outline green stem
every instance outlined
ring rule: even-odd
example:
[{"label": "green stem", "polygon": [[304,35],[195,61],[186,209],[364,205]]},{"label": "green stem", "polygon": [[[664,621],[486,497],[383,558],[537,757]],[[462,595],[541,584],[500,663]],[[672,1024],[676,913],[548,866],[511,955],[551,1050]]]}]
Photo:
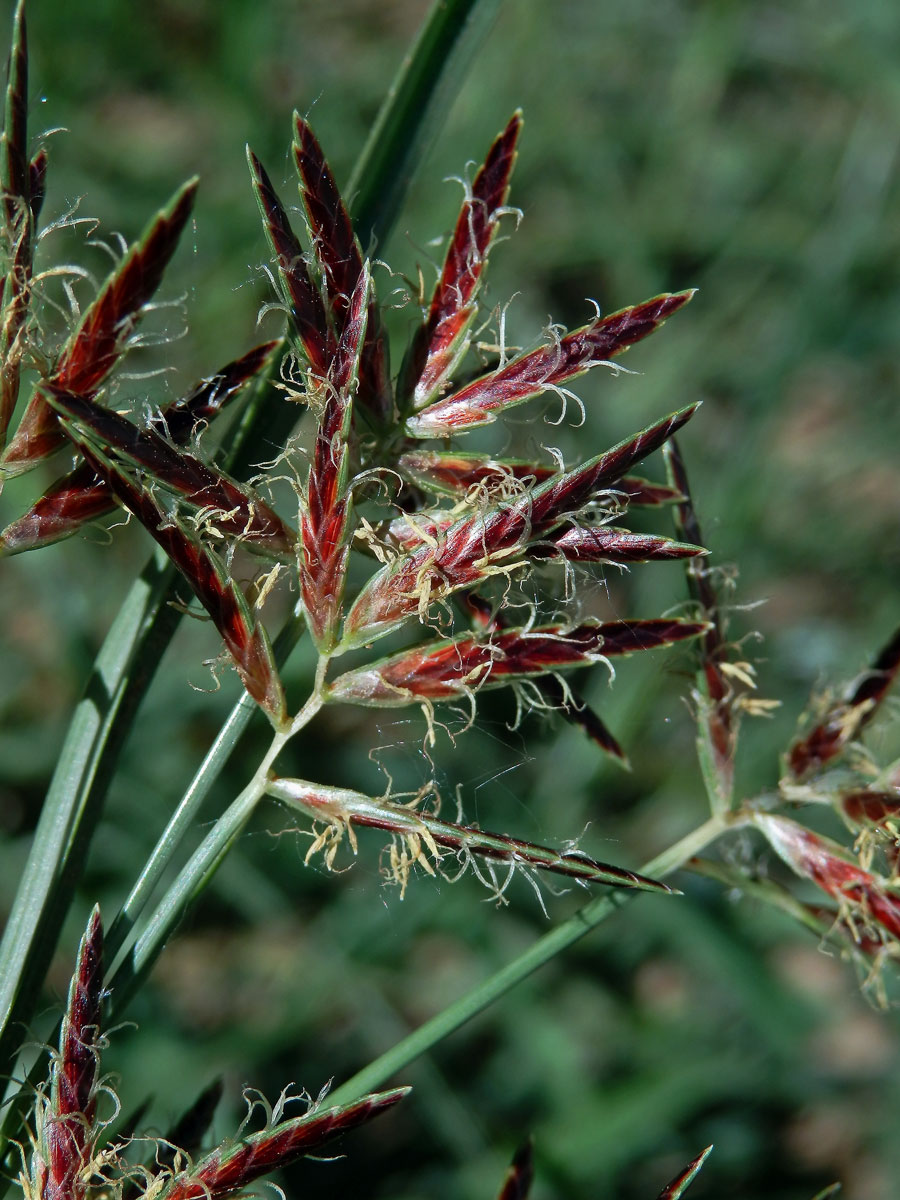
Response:
[{"label": "green stem", "polygon": [[[346,1104],[379,1087],[387,1080],[510,991],[535,971],[598,925],[638,893],[630,890],[615,890],[591,901],[532,945],[529,949],[410,1034],[331,1093],[329,1103]],[[731,822],[719,816],[713,817],[640,868],[640,873],[658,879],[672,873],[705,848],[729,828]]]}]

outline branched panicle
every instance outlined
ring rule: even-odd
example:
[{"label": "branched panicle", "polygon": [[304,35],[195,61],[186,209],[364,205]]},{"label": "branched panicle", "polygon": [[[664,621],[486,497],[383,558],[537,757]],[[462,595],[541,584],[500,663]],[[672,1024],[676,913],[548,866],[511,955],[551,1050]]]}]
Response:
[{"label": "branched panicle", "polygon": [[103,972],[103,933],[99,910],[95,908],[81,943],[75,972],[72,978],[66,1012],[63,1019],[58,1056],[54,1064],[49,1104],[41,1122],[44,1145],[40,1149],[46,1171],[42,1193],[45,1200],[76,1200],[85,1193],[87,1180],[81,1175],[90,1156],[96,1108]]},{"label": "branched panicle", "polygon": [[357,387],[367,321],[369,282],[368,268],[364,268],[356,284],[349,312],[325,386],[325,399],[315,438],[312,462],[305,491],[300,534],[300,574],[301,590],[310,630],[321,650],[327,653],[334,645],[341,610],[349,549],[351,505],[347,442],[353,411],[353,397]]},{"label": "branched panicle", "polygon": [[432,297],[426,318],[413,337],[401,374],[399,396],[402,406],[411,392],[413,409],[421,409],[444,390],[453,372],[469,348],[468,332],[478,310],[476,298],[490,246],[496,235],[516,157],[516,146],[522,122],[521,113],[517,112],[493,144],[483,165],[477,174],[457,220],[439,279]]},{"label": "branched panicle", "polygon": [[460,520],[439,535],[436,545],[424,544],[376,574],[358,598],[347,618],[345,640],[348,645],[360,644],[391,631],[415,613],[425,616],[430,604],[463,587],[471,587],[481,582],[498,563],[507,566],[525,553],[529,543],[543,538],[591,499],[595,493],[616,483],[637,461],[657,449],[696,413],[697,404],[672,414],[574,470],[556,474],[515,501]]}]

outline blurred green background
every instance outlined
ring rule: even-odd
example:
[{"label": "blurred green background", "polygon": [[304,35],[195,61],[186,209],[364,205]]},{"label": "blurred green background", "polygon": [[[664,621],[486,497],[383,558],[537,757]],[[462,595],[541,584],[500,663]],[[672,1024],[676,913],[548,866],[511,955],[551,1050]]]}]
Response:
[{"label": "blurred green background", "polygon": [[[762,695],[784,701],[774,718],[744,728],[738,790],[768,788],[811,691],[854,676],[897,625],[900,265],[900,8],[889,0],[769,2],[508,0],[475,54],[383,257],[408,276],[437,257],[459,203],[458,177],[520,105],[526,120],[512,194],[522,226],[491,258],[490,300],[508,308],[509,339],[533,343],[550,318],[574,326],[590,318],[590,296],[607,312],[665,290],[699,287],[694,303],[623,363],[638,375],[590,374],[577,389],[588,409],[583,429],[541,424],[554,404],[517,410],[510,443],[589,456],[672,408],[706,402],[682,440],[707,541],[720,564],[739,567],[730,631],[758,664]],[[690,1197],[804,1199],[837,1177],[853,1200],[891,1200],[900,1168],[897,1018],[868,1008],[852,971],[782,917],[690,879],[683,900],[641,899],[404,1075],[416,1092],[394,1115],[344,1142],[344,1161],[301,1164],[286,1181],[289,1194],[476,1200],[495,1195],[514,1145],[532,1132],[539,1166],[534,1200],[648,1197],[710,1141],[717,1147]],[[82,197],[81,210],[131,238],[186,175],[203,178],[196,218],[167,281],[168,298],[184,297],[167,326],[188,335],[144,356],[168,374],[128,389],[135,398],[178,391],[250,346],[267,286],[258,269],[266,254],[243,155],[249,141],[288,198],[291,109],[308,114],[340,181],[346,182],[384,92],[427,7],[421,0],[73,2],[31,2],[33,127],[53,128],[47,219]],[[453,887],[418,879],[403,902],[378,880],[378,839],[362,839],[360,860],[344,875],[302,865],[308,842],[268,809],[213,882],[201,905],[169,950],[107,1055],[126,1111],[152,1093],[150,1121],[163,1130],[209,1080],[223,1072],[229,1089],[217,1129],[233,1129],[244,1082],[275,1096],[290,1080],[314,1093],[330,1078],[340,1081],[527,945],[549,926],[532,891],[517,880],[500,910],[470,876]],[[502,694],[483,698],[480,728],[423,754],[424,724],[416,715],[338,709],[324,715],[292,752],[295,773],[367,789],[417,785],[433,775],[449,797],[458,783],[470,820],[558,844],[570,838],[603,859],[637,866],[704,818],[688,707],[689,655],[679,652],[623,664],[611,691],[601,670],[583,683],[633,759],[627,776],[556,719],[510,726],[515,710]],[[118,530],[112,551],[98,533],[4,563],[0,572],[0,903],[8,905],[70,710],[147,542],[136,529]],[[79,930],[95,897],[112,914],[237,693],[231,677],[214,694],[203,660],[216,652],[209,630],[186,621],[141,712],[56,963],[48,1006],[64,993]],[[620,614],[654,616],[683,599],[680,569],[659,564],[596,585],[598,600]],[[208,805],[210,818],[240,789],[264,734],[257,726]],[[59,466],[7,486],[0,499],[4,525]],[[48,257],[83,254],[75,237],[56,233],[44,245]],[[581,896],[544,894],[552,922],[570,914]],[[310,661],[301,651],[288,674],[298,696]],[[873,731],[875,753],[890,751],[890,731]],[[396,313],[396,364],[409,314]]]}]

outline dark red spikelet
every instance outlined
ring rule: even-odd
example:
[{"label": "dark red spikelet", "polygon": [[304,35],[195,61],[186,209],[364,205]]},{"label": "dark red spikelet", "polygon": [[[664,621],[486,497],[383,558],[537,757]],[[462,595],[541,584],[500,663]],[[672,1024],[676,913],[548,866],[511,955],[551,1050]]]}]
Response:
[{"label": "dark red spikelet", "polygon": [[549,557],[560,556],[571,562],[604,562],[623,564],[691,558],[707,553],[702,547],[655,535],[638,534],[611,526],[598,526],[588,527],[571,525],[545,543],[539,543],[531,548],[530,553],[533,557]]},{"label": "dark red spikelet", "polygon": [[228,579],[215,556],[198,542],[189,537],[184,530],[162,511],[152,496],[135,485],[116,465],[97,453],[74,434],[70,434],[88,463],[106,483],[118,501],[134,515],[163,549],[188,582],[220,634],[248,693],[265,711],[276,726],[284,722],[286,711],[285,697],[265,630],[253,619],[243,594]]},{"label": "dark red spikelet", "polygon": [[597,320],[561,338],[552,344],[518,357],[506,365],[477,379],[454,393],[432,404],[407,421],[406,428],[412,436],[426,438],[447,436],[490,423],[503,411],[542,393],[559,387],[593,367],[607,361],[655,331],[671,315],[689,301],[694,293],[686,291],[674,294],[665,294]]},{"label": "dark red spikelet", "polygon": [[[351,300],[363,269],[363,256],[350,219],[322,150],[307,122],[295,114],[294,156],[301,181],[301,191],[314,252],[321,268],[327,298],[337,336],[341,336],[350,310]],[[365,342],[359,370],[358,405],[379,425],[385,424],[391,413],[393,403],[390,384],[386,341],[383,334],[377,304],[372,296],[368,306]]]},{"label": "dark red spikelet", "polygon": [[275,256],[281,288],[291,321],[312,370],[320,376],[326,375],[330,343],[326,313],[319,291],[312,282],[300,244],[293,232],[286,212],[276,193],[269,177],[257,156],[248,148],[247,154],[254,186],[267,238]]},{"label": "dark red spikelet", "polygon": [[533,1147],[530,1138],[517,1149],[498,1196],[498,1200],[528,1200],[534,1175],[533,1154]]},{"label": "dark red spikelet", "polygon": [[44,1127],[45,1141],[48,1152],[47,1174],[43,1195],[49,1200],[75,1200],[86,1192],[86,1181],[80,1177],[90,1153],[96,1107],[103,972],[103,933],[99,910],[95,907],[81,943],[75,972],[71,982],[67,1008],[62,1025],[59,1054],[53,1068],[50,1104]]},{"label": "dark red spikelet", "polygon": [[595,494],[619,480],[637,461],[657,449],[695,414],[697,404],[669,415],[577,469],[557,474],[511,503],[460,519],[439,537],[436,545],[424,544],[375,574],[358,598],[346,619],[346,645],[362,644],[392,630],[416,612],[424,619],[430,605],[462,587],[477,586],[500,563],[505,567],[524,554],[529,544],[544,538]]},{"label": "dark red spikelet", "polygon": [[320,649],[327,653],[333,648],[341,610],[349,548],[350,505],[348,436],[351,424],[353,395],[356,389],[366,326],[369,282],[368,269],[364,268],[355,289],[350,310],[327,381],[324,405],[317,432],[305,495],[305,501],[300,530],[300,585],[310,630]]},{"label": "dark red spikelet", "polygon": [[415,335],[401,377],[400,393],[403,399],[411,393],[413,409],[422,408],[444,389],[453,371],[468,349],[468,331],[477,311],[476,298],[489,249],[498,229],[501,211],[506,199],[516,156],[516,146],[522,123],[521,113],[517,112],[493,144],[483,165],[477,174],[457,220],[438,283],[433,294],[426,319]]},{"label": "dark red spikelet", "polygon": [[542,482],[558,472],[556,468],[517,459],[499,459],[489,455],[419,450],[411,450],[401,455],[396,468],[414,485],[443,494],[462,496],[475,486],[488,493],[500,492],[518,482]]},{"label": "dark red spikelet", "polygon": [[32,184],[39,185],[40,181],[33,179],[27,156],[28,53],[24,2],[20,1],[16,8],[5,98],[3,130],[0,142],[0,203],[2,207],[2,286],[0,290],[0,447],[5,443],[9,425],[19,394],[24,331],[30,298],[36,212],[33,203]]},{"label": "dark red spikelet", "polygon": [[302,1117],[282,1122],[270,1129],[243,1138],[233,1144],[226,1144],[214,1151],[188,1171],[175,1177],[170,1184],[159,1192],[159,1200],[215,1200],[242,1190],[264,1175],[316,1151],[334,1138],[364,1124],[388,1110],[408,1094],[410,1088],[398,1088],[382,1093],[368,1095],[349,1105],[325,1109],[317,1108]]},{"label": "dark red spikelet", "polygon": [[709,1146],[694,1159],[665,1186],[659,1194],[656,1200],[679,1200],[699,1172],[714,1147]]},{"label": "dark red spikelet", "polygon": [[[114,270],[66,343],[47,382],[49,387],[80,396],[92,396],[103,383],[124,351],[128,339],[139,319],[141,310],[155,294],[192,211],[198,182],[191,180],[181,188],[167,207],[156,216],[141,238]],[[26,470],[59,447],[64,440],[55,412],[38,390],[30,401],[17,431],[3,456],[2,463],[10,474]]]},{"label": "dark red spikelet", "polygon": [[787,762],[793,777],[800,778],[818,770],[841,755],[848,744],[856,738],[862,729],[872,718],[885,697],[900,668],[900,629],[884,647],[871,667],[851,690],[845,700],[832,706],[821,721],[803,738],[794,743],[788,753]]},{"label": "dark red spikelet", "polygon": [[[0,535],[0,553],[12,554],[45,546],[72,535],[84,525],[114,512],[117,506],[111,491],[89,466],[82,464],[50,486],[24,515],[6,527]],[[172,404],[150,423],[153,429],[160,429],[176,444],[184,444],[197,434],[238,394],[245,383],[264,369],[281,342],[273,341],[259,345],[240,358],[228,364],[213,376],[198,383],[192,391]]]},{"label": "dark red spikelet", "polygon": [[209,511],[209,522],[222,533],[241,539],[250,547],[272,556],[293,556],[295,536],[272,509],[247,489],[217,469],[178,449],[151,428],[141,429],[127,418],[88,399],[56,390],[46,393],[51,403],[65,418],[87,432],[87,436],[107,453],[111,450],[148,474],[157,483],[179,495],[196,508]]},{"label": "dark red spikelet", "polygon": [[889,791],[881,790],[856,790],[842,793],[840,803],[844,814],[857,825],[867,825],[887,829],[890,823],[900,823],[900,788],[896,787]]},{"label": "dark red spikelet", "polygon": [[484,687],[499,686],[520,679],[580,667],[606,658],[664,646],[702,633],[707,626],[698,623],[659,619],[584,624],[570,629],[557,625],[493,632],[486,638],[467,635],[447,641],[429,642],[337,677],[329,691],[337,699],[375,706],[400,706],[425,700],[432,702],[453,699]]}]

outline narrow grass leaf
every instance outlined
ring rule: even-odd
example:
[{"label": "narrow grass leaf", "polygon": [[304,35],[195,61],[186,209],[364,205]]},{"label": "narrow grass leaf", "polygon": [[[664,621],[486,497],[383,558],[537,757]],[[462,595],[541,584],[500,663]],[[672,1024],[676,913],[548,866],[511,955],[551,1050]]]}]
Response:
[{"label": "narrow grass leaf", "polygon": [[[442,849],[450,851],[455,859],[466,866],[475,857],[507,865],[510,879],[517,867],[539,869],[589,883],[672,894],[672,889],[659,881],[610,864],[599,862],[578,851],[561,851],[454,822],[443,821],[436,815],[387,798],[373,798],[357,792],[293,779],[271,778],[266,786],[269,794],[326,826],[326,833],[317,838],[307,857],[318,848],[326,849],[326,863],[330,866],[341,838],[346,831],[355,850],[353,826],[385,830],[396,838],[387,873],[404,891],[412,868],[418,863],[429,875],[442,860]],[[501,896],[505,884],[496,889]]]},{"label": "narrow grass leaf", "polygon": [[808,734],[793,744],[788,753],[787,762],[791,772],[797,779],[812,774],[839,757],[875,714],[900,670],[900,629],[883,648],[870,668],[849,690],[844,700],[832,705],[823,718]]},{"label": "narrow grass leaf", "polygon": [[262,217],[264,229],[277,266],[279,287],[294,331],[311,369],[319,376],[325,377],[331,346],[331,336],[322,297],[310,274],[301,246],[292,229],[287,214],[261,162],[248,146],[247,153],[255,193]]},{"label": "narrow grass leaf", "polygon": [[357,388],[367,320],[369,285],[368,267],[364,266],[355,287],[343,332],[326,382],[324,403],[316,434],[301,518],[299,568],[301,593],[310,631],[320,649],[326,653],[333,648],[341,612],[349,551],[351,500],[349,485],[349,452],[347,442],[351,424],[354,394]]},{"label": "narrow grass leaf", "polygon": [[[123,353],[144,307],[155,294],[192,211],[198,183],[192,179],[180,189],[166,208],[155,217],[139,240],[114,270],[62,349],[47,381],[49,387],[82,396],[92,396],[103,383]],[[38,388],[28,405],[21,422],[0,463],[8,474],[16,474],[29,469],[60,446],[64,440],[56,415]]]},{"label": "narrow grass leaf", "polygon": [[478,310],[478,294],[489,250],[498,230],[516,157],[516,146],[522,123],[521,113],[517,112],[494,142],[467,195],[456,223],[437,285],[433,293],[426,318],[414,335],[402,370],[399,388],[401,404],[411,395],[413,409],[423,408],[445,389],[454,371],[467,352],[470,344],[469,330]]},{"label": "narrow grass leaf", "polygon": [[353,605],[345,626],[345,648],[366,643],[398,627],[414,613],[425,621],[430,605],[462,587],[472,587],[523,556],[529,544],[541,539],[587,502],[598,491],[618,481],[639,460],[658,448],[693,416],[699,406],[695,404],[666,417],[572,471],[559,473],[510,503],[461,518],[431,544],[423,544],[375,574]]},{"label": "narrow grass leaf", "polygon": [[400,706],[423,701],[433,702],[456,699],[486,687],[501,686],[520,679],[580,667],[615,656],[666,646],[704,633],[704,624],[675,620],[655,619],[583,624],[570,629],[560,625],[504,630],[483,638],[467,635],[446,641],[430,642],[337,677],[329,687],[329,698],[378,707]]},{"label": "narrow grass leaf", "polygon": [[493,422],[505,410],[550,390],[558,389],[593,367],[603,364],[655,331],[671,315],[689,301],[694,293],[686,291],[674,294],[664,294],[590,323],[475,380],[458,391],[439,400],[406,421],[406,429],[413,437],[428,438],[448,436]]},{"label": "narrow grass leaf", "polygon": [[304,1156],[315,1152],[334,1138],[360,1126],[387,1111],[410,1092],[407,1086],[366,1096],[351,1104],[327,1108],[316,1107],[304,1116],[286,1121],[232,1143],[225,1143],[187,1171],[178,1175],[158,1192],[158,1200],[217,1200],[243,1190],[259,1178]]}]

